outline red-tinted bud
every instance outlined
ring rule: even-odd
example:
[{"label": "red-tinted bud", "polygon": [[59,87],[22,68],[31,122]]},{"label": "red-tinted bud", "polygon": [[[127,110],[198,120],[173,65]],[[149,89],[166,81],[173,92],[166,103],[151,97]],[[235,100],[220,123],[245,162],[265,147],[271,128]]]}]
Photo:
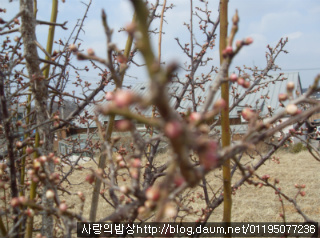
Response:
[{"label": "red-tinted bud", "polygon": [[306,194],[306,192],[304,191],[300,191],[300,195],[303,196],[307,195]]},{"label": "red-tinted bud", "polygon": [[165,126],[165,135],[172,139],[176,138],[180,136],[183,130],[182,127],[181,123],[177,121],[170,121],[172,122],[168,122]]},{"label": "red-tinted bud", "polygon": [[296,115],[298,111],[298,107],[294,104],[290,104],[286,106],[286,112],[290,115]]},{"label": "red-tinted bud", "polygon": [[95,54],[94,50],[92,48],[88,48],[90,49],[87,49],[87,54],[90,56],[94,56]]},{"label": "red-tinted bud", "polygon": [[50,200],[54,198],[54,194],[55,195],[53,190],[49,189],[51,190],[47,190],[46,194],[46,198]]},{"label": "red-tinted bud", "polygon": [[140,168],[141,166],[141,160],[138,158],[135,159],[131,161],[131,166],[134,168]]},{"label": "red-tinted bud", "polygon": [[242,86],[244,85],[245,80],[242,78],[238,78],[237,81],[238,84]]},{"label": "red-tinted bud", "polygon": [[244,45],[249,45],[253,43],[253,38],[251,37],[247,37],[244,42],[246,44]]},{"label": "red-tinted bud", "polygon": [[91,185],[95,180],[95,178],[93,174],[88,174],[86,177],[86,181],[90,183]]},{"label": "red-tinted bud", "polygon": [[26,153],[29,154],[33,153],[33,151],[34,151],[32,147],[27,147],[26,149]]},{"label": "red-tinted bud", "polygon": [[243,112],[241,113],[243,118],[247,121],[248,121],[254,117],[255,113],[249,108],[245,108],[241,111]]},{"label": "red-tinted bud", "polygon": [[201,114],[197,112],[193,112],[191,113],[189,118],[191,122],[196,122],[200,120],[201,118]]},{"label": "red-tinted bud", "polygon": [[287,90],[288,92],[292,92],[295,86],[294,82],[288,82],[287,85]]},{"label": "red-tinted bud", "polygon": [[69,47],[70,51],[75,52],[79,51],[78,50],[77,46],[74,44],[70,44]]},{"label": "red-tinted bud", "polygon": [[128,106],[133,103],[135,99],[135,95],[130,91],[126,90],[118,90],[114,95],[114,101],[115,105],[121,108],[124,107]]},{"label": "red-tinted bud", "polygon": [[160,197],[160,191],[158,187],[151,187],[147,189],[146,194],[146,198],[153,201],[157,201]]},{"label": "red-tinted bud", "polygon": [[250,86],[250,82],[248,81],[244,81],[243,85],[241,85],[245,88],[249,88]]},{"label": "red-tinted bud", "polygon": [[236,82],[238,78],[238,76],[234,73],[232,73],[229,78],[231,80],[229,81]]},{"label": "red-tinted bud", "polygon": [[225,50],[225,53],[229,55],[231,55],[233,52],[233,48],[231,46],[227,46]]},{"label": "red-tinted bud", "polygon": [[106,100],[109,101],[114,99],[114,93],[112,92],[106,92],[105,97]]},{"label": "red-tinted bud", "polygon": [[280,93],[278,97],[279,97],[279,101],[284,101],[288,99],[288,95],[285,93]]},{"label": "red-tinted bud", "polygon": [[19,199],[17,197],[13,197],[15,198],[12,198],[10,203],[12,207],[16,207],[20,205]]},{"label": "red-tinted bud", "polygon": [[18,141],[16,142],[16,146],[19,150],[23,145],[23,143],[21,141]]},{"label": "red-tinted bud", "polygon": [[68,207],[66,203],[62,203],[59,205],[59,209],[62,213],[63,212],[67,211]]},{"label": "red-tinted bud", "polygon": [[223,99],[219,99],[214,103],[214,107],[212,108],[220,110],[225,108],[226,106],[227,105],[225,100]]}]

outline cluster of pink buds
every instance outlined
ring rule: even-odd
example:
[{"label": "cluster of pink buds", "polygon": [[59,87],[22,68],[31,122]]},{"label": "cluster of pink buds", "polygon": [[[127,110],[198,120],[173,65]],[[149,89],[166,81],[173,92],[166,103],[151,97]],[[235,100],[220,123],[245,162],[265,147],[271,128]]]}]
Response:
[{"label": "cluster of pink buds", "polygon": [[300,184],[302,185],[296,184],[295,183],[295,187],[299,189],[299,193],[301,196],[305,196],[306,194],[306,192],[301,190],[303,189],[307,186],[304,184]]},{"label": "cluster of pink buds", "polygon": [[237,40],[236,43],[236,47],[238,47],[238,48],[244,45],[249,45],[253,43],[253,39],[252,37],[248,37],[243,40]]},{"label": "cluster of pink buds", "polygon": [[262,176],[262,180],[263,180],[267,181],[270,177],[271,176],[267,174]]},{"label": "cluster of pink buds", "polygon": [[118,164],[119,168],[125,168],[126,166],[126,164],[124,160],[122,155],[118,154],[116,157],[116,163]]},{"label": "cluster of pink buds", "polygon": [[229,79],[230,81],[235,83],[236,81],[236,83],[244,88],[249,88],[250,86],[250,82],[246,80],[242,77],[238,77],[235,73],[232,73],[229,77]]},{"label": "cluster of pink buds", "polygon": [[26,204],[27,200],[24,196],[19,196],[21,197],[15,197],[11,199],[10,204],[12,207],[18,207],[18,206]]}]

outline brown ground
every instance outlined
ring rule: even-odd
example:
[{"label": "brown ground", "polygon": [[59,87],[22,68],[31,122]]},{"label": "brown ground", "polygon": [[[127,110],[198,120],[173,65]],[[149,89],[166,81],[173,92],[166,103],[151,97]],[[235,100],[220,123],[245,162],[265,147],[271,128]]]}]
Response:
[{"label": "brown ground", "polygon": [[[279,186],[286,195],[293,197],[297,194],[298,189],[293,185],[298,184],[305,184],[306,188],[304,190],[307,194],[303,197],[298,195],[297,201],[302,211],[312,219],[320,222],[320,175],[319,171],[320,167],[320,163],[311,157],[306,151],[296,154],[284,152],[276,154],[280,157],[280,165],[270,160],[256,173],[261,176],[268,174],[270,175],[270,182],[277,178],[280,180]],[[233,197],[233,204],[232,213],[233,221],[244,222],[252,221],[259,222],[265,222],[282,221],[278,213],[282,213],[281,204],[278,197],[272,189],[267,187],[258,188],[252,185],[245,184],[236,193]],[[96,165],[92,162],[83,164],[84,170],[74,172],[69,179],[78,186],[67,187],[71,194],[81,190],[87,197],[84,208],[84,216],[88,217],[92,188],[93,186],[85,182],[85,177],[89,172],[88,168],[96,169]],[[294,207],[289,202],[285,201],[285,212],[287,221],[303,221],[303,218],[296,212]],[[222,172],[216,171],[208,175],[207,179],[215,192],[221,185],[220,178]],[[101,198],[99,199],[98,219],[106,216],[114,210]],[[195,202],[191,202],[188,206],[192,206],[194,211],[205,206],[201,199],[196,199],[197,195],[202,193],[202,189],[198,188],[190,195],[195,197]],[[65,193],[65,198],[69,206],[73,206],[77,209],[80,200],[77,195],[67,196]],[[210,221],[221,221],[222,217],[222,205],[211,216]],[[190,215],[185,218],[186,221],[191,221],[195,218]],[[233,179],[234,183],[239,176],[237,173]],[[247,159],[251,163],[256,161]]]},{"label": "brown ground", "polygon": [[[266,174],[270,174],[270,181],[274,181],[277,177],[280,181],[279,186],[286,195],[293,197],[297,194],[297,189],[294,184],[305,184],[306,186],[304,190],[307,194],[303,197],[298,195],[297,201],[302,211],[313,220],[320,222],[320,163],[315,160],[308,152],[304,151],[297,154],[285,152],[280,152],[275,156],[280,157],[280,165],[270,160],[256,173],[261,176]],[[246,183],[236,193],[233,197],[232,218],[233,222],[272,222],[283,221],[279,215],[282,211],[278,196],[271,188],[266,187],[258,188],[252,185]],[[97,165],[91,161],[82,164],[83,168],[75,171],[70,175],[69,180],[73,185],[64,184],[65,189],[71,193],[71,196],[66,193],[60,196],[62,201],[64,198],[70,208],[74,211],[79,212],[80,206],[80,200],[76,193],[81,190],[86,198],[83,212],[83,216],[88,218],[93,186],[85,181],[86,175],[90,173],[90,169],[96,169]],[[303,218],[296,212],[294,207],[289,202],[285,201],[285,212],[287,222],[294,222],[303,221]],[[194,211],[199,210],[204,207],[204,201],[196,198],[203,192],[199,187],[190,192],[190,197],[194,197],[195,201],[188,204],[187,207],[192,207]],[[221,171],[217,170],[207,175],[207,180],[214,191],[221,187]],[[97,219],[103,218],[113,212],[113,208],[100,197]],[[219,206],[213,213],[209,220],[213,222],[220,222],[222,219],[222,206]],[[184,221],[194,221],[198,218],[194,215],[189,215],[184,218]],[[35,228],[40,226],[40,219],[36,215],[35,222],[36,220]],[[236,174],[233,179],[234,184],[239,177],[239,174]],[[119,177],[119,183],[128,183],[128,180],[124,181]],[[255,160],[247,159],[247,163],[255,163]],[[162,155],[161,161],[166,160],[167,155]],[[65,166],[63,171],[67,171],[69,167]],[[108,192],[104,193],[108,198]],[[60,232],[56,232],[57,237]],[[186,195],[185,192],[182,196]]]}]

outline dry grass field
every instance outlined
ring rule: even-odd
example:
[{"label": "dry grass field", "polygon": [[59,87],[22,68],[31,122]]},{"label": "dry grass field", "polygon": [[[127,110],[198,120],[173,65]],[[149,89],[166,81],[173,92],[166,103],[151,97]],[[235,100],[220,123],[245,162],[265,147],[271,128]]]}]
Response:
[{"label": "dry grass field", "polygon": [[[303,197],[298,195],[297,201],[302,211],[312,219],[320,222],[320,163],[315,160],[308,152],[304,151],[297,154],[285,152],[279,152],[276,156],[280,158],[280,163],[278,164],[270,160],[256,173],[261,176],[266,174],[270,174],[270,182],[277,178],[280,180],[279,186],[286,195],[293,197],[297,194],[297,189],[294,184],[306,184],[304,190],[307,194]],[[281,221],[280,213],[283,213],[278,195],[269,187],[263,187],[259,188],[246,183],[236,193],[233,197],[233,206],[232,213],[233,221],[242,222],[247,222],[251,221],[258,222],[266,222]],[[85,194],[86,198],[83,215],[88,218],[91,195],[93,186],[85,181],[86,176],[89,172],[90,168],[95,169],[96,165],[93,161],[82,164],[83,170],[76,170],[70,177],[69,181],[75,185],[70,186],[65,183],[66,189],[70,191],[73,195],[70,196],[64,193],[64,197],[69,207],[74,207],[75,211],[79,209],[80,200],[76,194],[77,191],[81,191]],[[296,211],[293,205],[286,201],[284,203],[286,219],[293,222],[298,221],[303,221],[303,219]],[[216,170],[208,175],[207,180],[215,192],[221,185],[220,176],[222,171]],[[98,212],[98,219],[103,218],[109,214],[114,210],[101,197]],[[189,194],[195,197],[195,202],[191,202],[188,206],[192,206],[194,210],[204,207],[204,202],[200,199],[196,199],[197,195],[203,193],[199,187]],[[210,219],[217,222],[222,220],[222,205],[215,210]],[[192,221],[195,217],[191,215],[185,217],[185,221]],[[126,176],[118,178],[120,182],[127,183]],[[236,173],[232,182],[236,182],[240,175]],[[255,163],[255,160],[247,159],[249,163]],[[104,196],[108,197],[107,191]]]},{"label": "dry grass field", "polygon": [[[320,222],[320,163],[315,160],[306,150],[297,154],[286,152],[279,152],[275,155],[281,159],[279,165],[270,159],[265,164],[257,173],[260,177],[266,174],[270,175],[270,182],[279,179],[280,181],[279,185],[284,193],[290,197],[295,197],[298,190],[294,184],[305,184],[305,196],[297,196],[296,200],[302,211],[313,220]],[[283,220],[278,214],[283,213],[278,195],[269,187],[263,187],[259,188],[245,183],[236,193],[233,197],[232,220],[235,222],[279,222]],[[82,215],[88,219],[93,186],[85,181],[86,175],[90,173],[90,169],[97,169],[97,164],[91,161],[80,164],[83,168],[72,173],[69,178],[70,186],[65,181],[64,188],[72,194],[70,196],[66,193],[60,194],[62,200],[64,199],[70,208],[74,211],[79,212],[81,202],[76,192],[82,191],[86,198]],[[193,212],[204,208],[205,202],[197,197],[202,194],[201,188],[197,187],[194,191],[187,191],[180,196],[185,198],[188,192],[189,192],[188,198],[195,197],[194,202],[188,202],[187,207],[192,207]],[[287,222],[302,222],[303,218],[297,213],[293,205],[284,200],[285,213]],[[207,175],[207,181],[214,192],[221,187],[221,171],[218,169]],[[113,212],[113,208],[100,196],[97,219],[101,219]],[[214,211],[209,220],[212,222],[220,222],[222,219],[222,205]],[[191,214],[184,217],[184,221],[194,221],[199,217]],[[119,176],[119,183],[128,184],[127,175]],[[40,217],[36,217],[36,221],[35,228],[40,228],[41,224]],[[246,158],[246,163],[256,163],[255,159]],[[234,184],[240,176],[237,172],[233,178]],[[70,168],[66,166],[62,169],[66,171]],[[104,197],[108,198],[107,190]],[[164,160],[166,155],[164,154],[161,159]],[[57,231],[56,236],[61,232]]]}]

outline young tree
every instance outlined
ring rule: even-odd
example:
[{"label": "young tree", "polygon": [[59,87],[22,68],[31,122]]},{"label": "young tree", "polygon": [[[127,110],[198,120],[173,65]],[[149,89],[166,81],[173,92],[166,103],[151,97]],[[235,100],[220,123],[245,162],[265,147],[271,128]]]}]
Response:
[{"label": "young tree", "polygon": [[[183,66],[175,62],[161,62],[161,41],[162,27],[160,27],[159,52],[157,57],[152,49],[150,34],[156,34],[158,30],[149,30],[159,17],[161,25],[166,13],[175,7],[158,0],[146,4],[143,0],[131,0],[135,12],[132,22],[125,28],[128,38],[124,50],[113,42],[113,31],[107,21],[106,13],[102,10],[102,24],[104,28],[108,46],[106,59],[96,56],[91,48],[84,54],[78,41],[91,1],[87,5],[84,16],[77,24],[67,40],[54,41],[54,27],[66,28],[66,23],[57,23],[58,1],[52,0],[52,15],[50,23],[37,20],[37,0],[20,0],[20,10],[12,20],[0,20],[0,34],[5,36],[0,53],[0,81],[1,125],[4,149],[0,164],[1,180],[0,187],[4,194],[0,212],[0,232],[5,237],[34,237],[35,221],[42,213],[40,233],[36,237],[69,237],[76,232],[77,221],[109,221],[113,222],[156,221],[184,221],[191,214],[197,223],[206,223],[217,207],[227,199],[224,221],[231,221],[231,194],[245,183],[273,188],[280,199],[289,200],[306,222],[314,222],[299,207],[295,198],[288,197],[276,184],[271,183],[268,176],[260,176],[255,173],[279,148],[286,146],[292,136],[298,136],[304,133],[302,127],[307,119],[320,109],[319,103],[308,97],[318,89],[319,75],[305,94],[296,96],[294,83],[287,82],[287,92],[279,95],[280,110],[268,106],[268,114],[261,115],[257,106],[249,105],[243,107],[242,103],[246,98],[271,84],[286,80],[281,74],[268,80],[270,71],[278,69],[274,62],[280,54],[285,52],[287,40],[281,39],[273,49],[270,45],[266,54],[267,64],[264,69],[239,67],[237,73],[228,74],[231,62],[243,47],[248,47],[254,41],[250,37],[234,42],[239,25],[239,17],[237,13],[233,15],[231,32],[226,35],[227,23],[225,4],[220,6],[220,14],[214,22],[206,1],[199,2],[203,7],[193,7],[194,1],[190,1],[190,23],[185,23],[190,35],[190,42],[185,43],[177,38],[177,43],[189,62]],[[89,171],[86,180],[92,186],[91,201],[87,201],[82,191],[77,192],[81,209],[71,209],[64,196],[70,196],[77,187],[70,179],[82,169],[79,163],[85,153],[91,153],[91,160],[96,163],[96,168]],[[74,162],[69,153],[55,152],[54,135],[66,129],[71,131],[76,120],[87,125],[85,145],[81,146],[82,140],[73,140],[80,157]],[[148,94],[139,94],[125,88],[127,68],[136,66],[135,56],[141,54],[149,79]],[[243,117],[248,123],[248,129],[241,139],[230,144],[230,127],[227,115],[239,106]],[[207,73],[199,74],[201,67],[210,65],[212,49],[215,44],[216,30],[221,23],[221,63],[219,69],[211,65]],[[91,62],[93,68],[99,71],[100,80],[96,86],[82,79],[81,70],[88,70],[88,66],[82,69],[77,64],[78,60],[86,60]],[[217,170],[224,165],[223,181],[226,190],[212,188],[208,179],[212,171]],[[190,195],[193,190],[201,188],[204,207],[201,212],[194,212],[188,207],[193,199]],[[43,48],[36,39],[36,24],[49,24],[47,49]],[[119,145],[120,138],[113,131],[130,131],[132,143],[125,147]],[[112,207],[111,212],[97,219],[97,209],[105,203]],[[199,20],[199,28],[205,38],[198,39],[195,35],[193,19],[195,15]],[[62,116],[62,108],[71,101],[76,105],[71,113]],[[259,161],[251,166],[246,165],[243,158],[254,154]],[[165,159],[158,154],[162,144],[167,144],[169,148]],[[93,116],[85,109],[91,104],[100,105]],[[136,129],[135,123],[143,123],[147,128],[144,135]],[[308,143],[309,150],[316,160],[320,161],[318,152]],[[71,83],[80,88],[79,92],[69,92],[66,86]],[[263,142],[269,147],[265,152],[254,146]],[[231,179],[237,170],[242,175],[231,185]],[[222,125],[222,146],[220,146],[220,133],[213,133]],[[77,75],[75,82],[70,76],[69,70],[73,70]],[[294,128],[287,133],[283,130],[291,124]],[[152,117],[140,111],[153,110]],[[106,126],[101,116],[110,116]],[[304,197],[303,187],[299,186],[299,195]],[[84,212],[84,203],[90,206],[89,212]],[[45,59],[40,59],[39,49],[45,54]],[[11,39],[10,34],[18,31],[19,35]],[[88,126],[92,121],[97,126],[93,129]],[[222,100],[217,94],[222,87]],[[267,100],[268,95],[261,95],[263,100]],[[71,61],[73,55],[77,56],[77,60]],[[282,136],[274,139],[279,131]],[[205,95],[199,95],[199,90],[203,91]],[[98,141],[92,138],[98,134]],[[110,92],[110,84],[115,85]],[[289,119],[282,121],[289,114]],[[51,51],[58,46],[59,50]],[[123,119],[117,120],[120,115]]]}]

